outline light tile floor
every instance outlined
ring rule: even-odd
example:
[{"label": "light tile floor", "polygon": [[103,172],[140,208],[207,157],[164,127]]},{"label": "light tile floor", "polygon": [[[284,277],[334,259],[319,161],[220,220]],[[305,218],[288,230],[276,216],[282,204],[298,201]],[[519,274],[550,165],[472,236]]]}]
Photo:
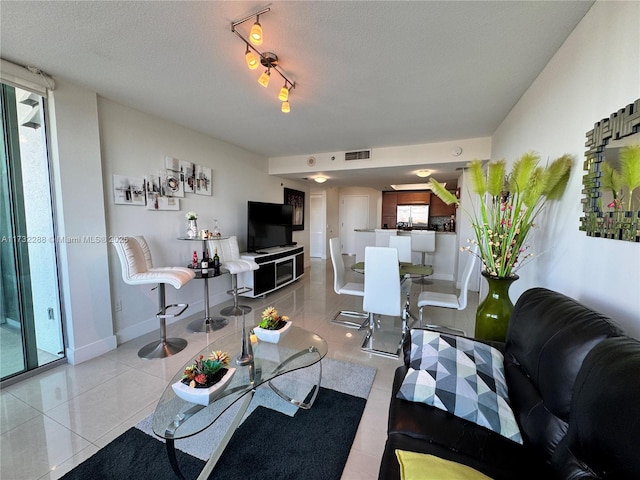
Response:
[{"label": "light tile floor", "polygon": [[[219,336],[237,332],[241,329],[241,320],[231,318],[225,328],[209,334],[189,332],[187,325],[200,315],[196,314],[168,326],[168,336],[187,338],[189,344],[185,350],[167,359],[143,360],[137,357],[138,348],[157,338],[158,332],[154,332],[121,345],[115,350],[90,361],[75,366],[64,364],[0,390],[0,478],[7,480],[57,479],[154,411],[158,399],[170,379],[193,355]],[[376,478],[385,442],[389,400],[393,374],[400,361],[361,352],[360,347],[364,333],[332,324],[329,320],[341,309],[362,310],[361,298],[336,295],[333,290],[333,274],[330,261],[313,259],[302,279],[262,299],[243,299],[242,303],[250,305],[254,310],[246,317],[247,325],[256,325],[261,310],[272,304],[283,314],[287,314],[300,326],[314,331],[325,338],[329,345],[328,357],[377,367],[377,374],[342,479],[354,480]],[[472,334],[478,294],[470,292],[469,306],[462,312],[430,308],[424,312],[429,322],[460,328]],[[429,285],[411,284],[412,310],[417,314],[415,302],[421,288],[456,293],[452,282],[435,281]],[[362,281],[362,275],[349,271],[353,281]],[[382,326],[399,325],[398,321],[382,320]],[[216,313],[228,303],[212,307],[212,314]],[[345,257],[345,265],[352,263],[354,257]]]}]

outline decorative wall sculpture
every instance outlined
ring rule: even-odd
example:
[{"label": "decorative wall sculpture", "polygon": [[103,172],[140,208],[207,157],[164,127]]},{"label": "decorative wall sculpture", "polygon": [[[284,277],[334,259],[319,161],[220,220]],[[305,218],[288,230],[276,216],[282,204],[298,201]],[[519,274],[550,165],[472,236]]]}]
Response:
[{"label": "decorative wall sculpture", "polygon": [[624,202],[620,205],[615,205],[606,197],[607,193],[603,187],[603,169],[605,162],[615,161],[617,149],[612,147],[616,144],[629,143],[628,140],[640,145],[640,98],[636,101],[615,112],[608,118],[603,119],[595,124],[593,129],[586,134],[586,159],[584,163],[583,192],[585,196],[582,200],[584,216],[582,217],[580,230],[585,231],[590,236],[637,242],[640,242],[640,209],[636,203],[631,203],[631,209],[625,210]]}]

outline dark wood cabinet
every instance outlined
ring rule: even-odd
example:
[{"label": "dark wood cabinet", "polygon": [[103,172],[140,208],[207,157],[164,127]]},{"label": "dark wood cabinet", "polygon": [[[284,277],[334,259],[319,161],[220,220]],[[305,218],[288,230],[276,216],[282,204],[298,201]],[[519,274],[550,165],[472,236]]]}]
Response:
[{"label": "dark wood cabinet", "polygon": [[382,192],[382,220],[381,224],[382,228],[388,228],[392,229],[396,228],[396,220],[397,194],[396,192]]},{"label": "dark wood cabinet", "polygon": [[438,197],[435,195],[432,196],[430,207],[430,211],[429,213],[430,217],[438,217],[456,215],[456,204],[447,205]]},{"label": "dark wood cabinet", "polygon": [[428,205],[430,202],[431,193],[426,191],[417,191],[413,192],[397,192],[397,205]]}]

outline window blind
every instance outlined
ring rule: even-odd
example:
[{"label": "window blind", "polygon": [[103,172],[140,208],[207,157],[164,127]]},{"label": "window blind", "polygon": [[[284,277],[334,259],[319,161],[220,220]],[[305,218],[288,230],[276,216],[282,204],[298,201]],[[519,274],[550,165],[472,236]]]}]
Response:
[{"label": "window blind", "polygon": [[48,90],[54,90],[55,84],[54,79],[43,73],[34,73],[26,68],[0,58],[0,79],[3,83],[27,90],[33,93],[46,97]]}]

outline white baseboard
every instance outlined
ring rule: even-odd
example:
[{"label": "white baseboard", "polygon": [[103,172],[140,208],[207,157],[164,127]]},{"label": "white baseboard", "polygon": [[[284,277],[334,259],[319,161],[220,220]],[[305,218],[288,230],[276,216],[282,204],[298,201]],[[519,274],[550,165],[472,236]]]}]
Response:
[{"label": "white baseboard", "polygon": [[75,365],[97,357],[101,355],[117,348],[117,339],[115,335],[111,335],[111,336],[81,347],[77,349],[67,347],[65,351],[67,359],[70,364]]}]

